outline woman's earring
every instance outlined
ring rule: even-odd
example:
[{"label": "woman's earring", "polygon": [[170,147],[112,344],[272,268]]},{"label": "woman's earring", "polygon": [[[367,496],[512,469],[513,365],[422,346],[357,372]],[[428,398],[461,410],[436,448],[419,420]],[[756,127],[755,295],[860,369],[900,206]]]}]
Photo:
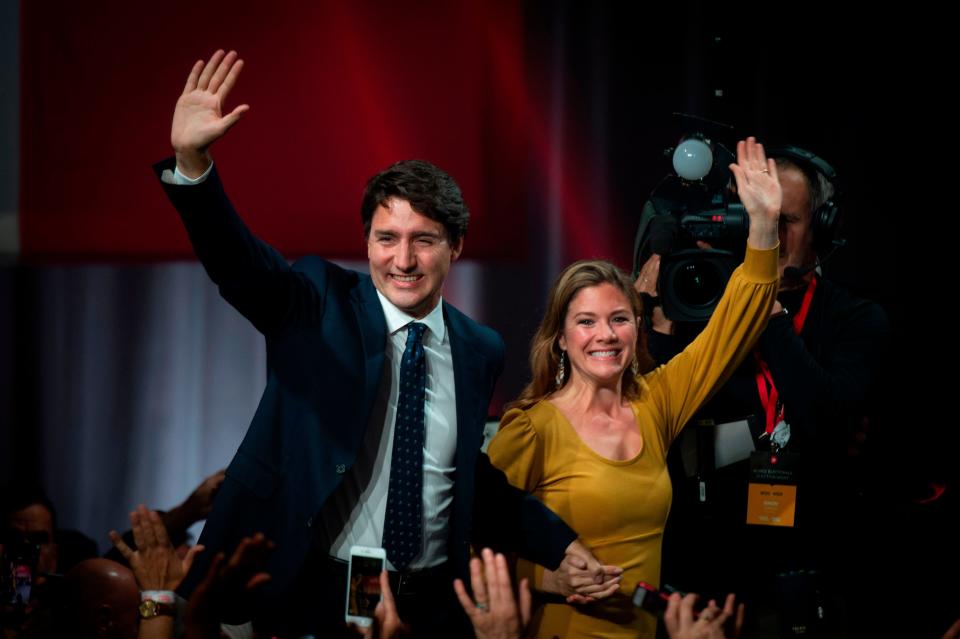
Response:
[{"label": "woman's earring", "polygon": [[561,353],[559,363],[555,379],[555,383],[557,390],[563,386],[565,379],[565,364],[566,352],[561,350]]}]

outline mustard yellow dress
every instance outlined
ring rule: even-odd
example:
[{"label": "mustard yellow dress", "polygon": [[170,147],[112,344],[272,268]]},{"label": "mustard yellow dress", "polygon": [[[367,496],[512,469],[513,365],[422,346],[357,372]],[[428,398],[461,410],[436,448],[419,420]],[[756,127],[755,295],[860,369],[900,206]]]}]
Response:
[{"label": "mustard yellow dress", "polygon": [[[656,618],[631,606],[631,598],[640,580],[659,587],[662,535],[672,497],[672,488],[666,465],[667,450],[687,421],[749,353],[765,325],[777,291],[777,250],[748,250],[744,262],[734,273],[706,329],[677,357],[640,378],[640,396],[632,405],[642,442],[639,453],[632,459],[617,461],[604,458],[585,445],[561,412],[546,399],[524,410],[508,410],[488,451],[494,465],[504,471],[512,484],[534,494],[569,524],[603,564],[619,565],[624,571],[620,592],[607,599],[584,607],[550,602],[537,610],[527,634],[544,639],[582,637],[622,638],[655,637]],[[542,568],[523,561],[518,565],[519,577],[528,576],[535,587],[541,583]]]}]

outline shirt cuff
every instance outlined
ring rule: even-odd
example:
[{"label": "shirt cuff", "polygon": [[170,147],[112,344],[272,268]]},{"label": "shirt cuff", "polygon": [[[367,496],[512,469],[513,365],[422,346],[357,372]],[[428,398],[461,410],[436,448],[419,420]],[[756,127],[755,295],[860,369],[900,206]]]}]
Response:
[{"label": "shirt cuff", "polygon": [[196,178],[190,178],[181,173],[176,166],[172,172],[168,169],[164,171],[161,176],[162,181],[169,184],[190,186],[200,184],[206,180],[213,168],[213,162],[201,175]]}]

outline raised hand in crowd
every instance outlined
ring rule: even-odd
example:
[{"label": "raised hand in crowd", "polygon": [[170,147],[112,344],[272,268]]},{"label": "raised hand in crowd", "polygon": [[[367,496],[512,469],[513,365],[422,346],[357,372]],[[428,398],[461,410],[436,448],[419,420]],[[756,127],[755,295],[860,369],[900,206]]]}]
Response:
[{"label": "raised hand in crowd", "polygon": [[173,628],[172,608],[175,603],[174,592],[188,572],[196,554],[204,549],[202,545],[193,546],[183,558],[179,557],[158,512],[148,511],[142,503],[136,510],[129,513],[136,550],[131,549],[116,531],[109,531],[111,541],[127,562],[135,577],[141,593],[142,602],[151,602],[151,613],[158,613],[142,619],[138,635],[139,639],[165,639],[171,636]]},{"label": "raised hand in crowd", "polygon": [[179,557],[169,538],[160,516],[156,511],[148,511],[142,503],[136,510],[130,513],[130,518],[136,550],[131,549],[116,531],[110,531],[109,536],[114,545],[127,561],[136,578],[141,590],[157,590],[172,591],[176,589],[188,572],[196,554],[204,549],[202,545],[196,545],[190,548],[185,557]]},{"label": "raised hand in crowd", "polygon": [[509,569],[504,555],[485,549],[481,552],[482,559],[472,558],[470,564],[471,582],[473,599],[467,592],[461,579],[454,580],[454,588],[461,605],[472,623],[477,639],[519,639],[530,619],[532,602],[529,585],[526,579],[521,580],[519,587],[519,607],[513,592],[513,587]]},{"label": "raised hand in crowd", "polygon": [[195,523],[206,519],[212,509],[214,499],[225,478],[225,470],[223,469],[205,478],[201,483],[186,499],[183,503],[160,515],[172,539],[180,534],[185,535],[187,529]]},{"label": "raised hand in crowd", "polygon": [[245,610],[249,611],[250,595],[254,588],[272,579],[266,571],[267,560],[275,545],[260,532],[251,537],[244,537],[228,561],[223,553],[218,553],[214,558],[205,578],[198,584],[191,597],[186,611],[185,628],[185,639],[215,639],[219,636],[221,619],[236,617]]},{"label": "raised hand in crowd", "polygon": [[724,607],[720,609],[714,600],[710,600],[707,606],[698,615],[694,613],[694,607],[699,597],[695,594],[688,594],[682,597],[679,593],[674,593],[670,598],[664,616],[664,624],[670,639],[735,639],[740,636],[743,624],[745,608],[741,602],[737,607],[733,593],[727,596]]},{"label": "raised hand in crowd", "polygon": [[[184,502],[168,511],[157,511],[167,533],[168,539],[177,549],[178,554],[182,556],[189,550],[186,544],[188,537],[188,529],[194,524],[205,519],[211,511],[214,499],[225,477],[225,470],[220,470],[205,478],[197,488],[186,498]],[[116,547],[109,550],[104,556],[120,563],[124,563],[125,559]],[[127,531],[122,536],[123,541],[132,549],[136,549],[137,545],[131,531]]]}]

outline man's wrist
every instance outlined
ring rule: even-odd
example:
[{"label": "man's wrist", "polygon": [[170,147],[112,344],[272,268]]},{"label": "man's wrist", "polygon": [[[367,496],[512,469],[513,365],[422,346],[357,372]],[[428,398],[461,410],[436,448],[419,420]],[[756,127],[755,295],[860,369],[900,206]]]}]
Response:
[{"label": "man's wrist", "polygon": [[158,603],[171,604],[171,605],[175,603],[176,597],[175,592],[171,590],[143,590],[140,592],[141,602],[150,600]]},{"label": "man's wrist", "polygon": [[539,585],[537,585],[536,589],[543,592],[557,594],[558,592],[556,582],[556,572],[543,567],[543,569]]},{"label": "man's wrist", "polygon": [[161,617],[174,617],[176,613],[176,601],[174,591],[154,590],[141,591],[141,601],[138,607],[139,616],[141,620],[146,620],[155,619]]},{"label": "man's wrist", "polygon": [[177,150],[175,153],[177,171],[183,176],[189,180],[194,181],[198,180],[204,176],[211,166],[213,162],[209,152],[192,150],[188,151],[183,151]]}]

